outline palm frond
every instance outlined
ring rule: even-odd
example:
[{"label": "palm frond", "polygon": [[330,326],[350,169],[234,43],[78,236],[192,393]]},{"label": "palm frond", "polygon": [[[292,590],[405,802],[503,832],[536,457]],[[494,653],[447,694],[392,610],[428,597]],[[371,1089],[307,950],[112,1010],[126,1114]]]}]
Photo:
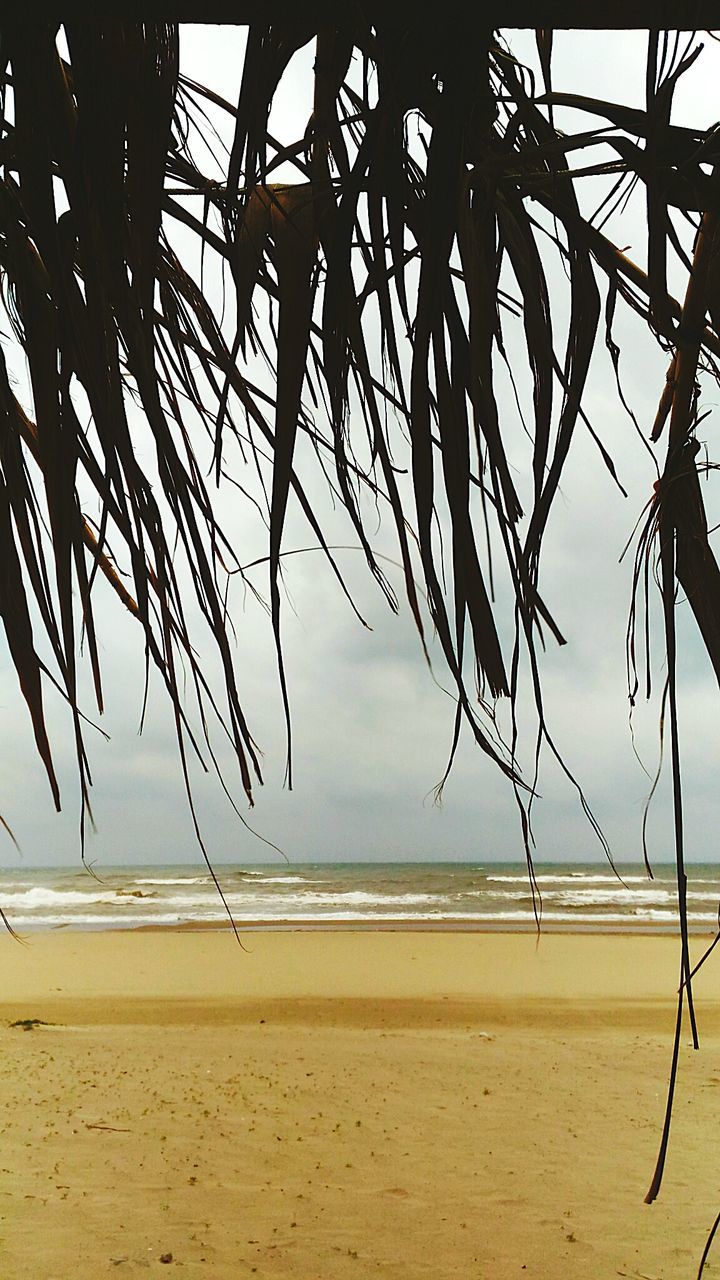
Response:
[{"label": "palm frond", "polygon": [[[614,319],[620,302],[644,320],[671,360],[649,446],[668,446],[638,544],[634,583],[647,591],[653,560],[660,565],[682,942],[677,1030],[665,1129],[649,1199],[658,1193],[667,1145],[684,1001],[695,1031],[688,943],[676,681],[675,591],[681,585],[720,680],[720,571],[712,549],[698,475],[699,374],[720,358],[718,131],[676,127],[670,120],[674,91],[701,51],[693,38],[649,32],[644,110],[562,92],[552,77],[553,30],[536,33],[542,87],[467,5],[433,30],[408,10],[402,23],[354,9],[343,20],[311,7],[301,18],[277,5],[274,19],[253,10],[237,106],[179,73],[177,22],[74,18],[61,29],[68,56],[59,53],[57,22],[0,18],[0,272],[9,340],[0,348],[0,616],[55,805],[62,803],[45,715],[44,687],[59,685],[72,712],[84,827],[91,779],[78,692],[79,635],[84,634],[98,711],[104,704],[96,597],[99,574],[138,624],[145,652],[169,697],[191,806],[189,754],[219,771],[215,733],[231,742],[246,799],[262,776],[238,681],[227,584],[244,569],[218,522],[200,461],[200,436],[207,433],[216,482],[227,475],[268,524],[269,606],[287,727],[289,783],[292,779],[290,696],[283,660],[281,602],[283,534],[290,505],[300,510],[347,599],[355,606],[326,529],[326,515],[299,459],[307,447],[351,523],[370,572],[391,609],[399,603],[365,515],[382,508],[394,532],[407,602],[427,654],[428,617],[453,681],[456,706],[450,764],[463,726],[515,786],[532,885],[532,807],[542,744],[562,761],[543,707],[541,651],[548,637],[562,645],[564,624],[542,597],[542,549],[577,430],[591,431],[603,465],[620,485],[614,459],[587,414],[586,389],[597,347],[607,345],[623,399]],[[601,174],[613,182],[604,214],[636,183],[645,189],[647,269],[629,259],[587,213],[582,183]],[[269,133],[270,111],[290,59],[315,41],[313,111],[288,144]],[[517,479],[500,383],[509,370],[531,441],[529,476]],[[534,777],[522,774],[516,710],[523,662],[529,671],[536,725]],[[648,610],[634,601],[628,636],[630,698],[638,691],[636,626],[641,618],[650,692]],[[203,173],[212,129],[230,126],[225,172]],[[232,319],[223,316],[204,270],[211,259],[229,279]],[[520,313],[526,368],[520,379],[509,354],[507,326]],[[213,685],[196,635],[198,618],[216,652],[221,686]],[[699,227],[691,261],[672,220],[678,209]],[[690,268],[684,303],[669,294],[671,257]],[[511,741],[504,743],[494,713],[502,697],[511,699]],[[571,108],[585,123],[573,134],[559,131],[556,117]],[[558,299],[549,255],[556,254],[567,279],[566,299]],[[28,388],[14,384],[17,347],[28,362]],[[140,429],[152,445],[152,466],[136,446]],[[297,181],[275,181],[279,165],[293,166]],[[260,480],[256,498],[242,468]],[[229,462],[231,440],[245,461]]]},{"label": "palm frond", "polygon": [[[348,19],[253,15],[237,106],[179,73],[176,22],[72,19],[62,28],[69,56],[59,55],[57,23],[1,18],[0,256],[6,324],[16,335],[0,352],[0,613],[54,801],[61,803],[44,713],[43,683],[58,681],[72,710],[85,819],[90,781],[78,695],[78,634],[84,630],[98,708],[104,707],[95,598],[99,573],[138,622],[148,666],[155,666],[170,698],[189,795],[188,751],[216,765],[212,727],[228,736],[248,800],[261,772],[237,680],[226,588],[241,566],[219,524],[199,459],[199,436],[209,435],[215,480],[228,475],[267,521],[271,621],[285,710],[291,782],[291,702],[282,649],[281,560],[288,509],[297,504],[348,600],[352,594],[333,552],[322,505],[297,458],[308,449],[346,513],[370,571],[391,609],[399,603],[368,526],[367,508],[385,510],[395,537],[408,604],[426,653],[428,616],[452,679],[457,706],[451,759],[463,724],[516,788],[529,862],[538,753],[543,742],[559,757],[543,704],[540,652],[548,636],[563,644],[563,625],[542,597],[542,548],[577,430],[590,430],[605,468],[621,484],[611,452],[590,420],[585,395],[595,352],[606,344],[621,390],[614,320],[620,302],[644,320],[672,361],[651,438],[656,445],[667,427],[667,453],[642,536],[634,578],[640,588],[659,549],[669,672],[679,875],[684,876],[673,664],[675,584],[683,588],[720,679],[720,571],[710,544],[697,464],[698,371],[718,372],[718,131],[675,127],[670,120],[674,91],[699,54],[697,42],[650,32],[644,110],[562,92],[552,81],[552,30],[537,34],[542,87],[467,5],[453,21],[431,31],[418,16],[399,24],[353,10]],[[603,217],[639,183],[646,193],[646,268],[628,258],[588,213],[582,183],[601,174],[610,180]],[[290,59],[312,40],[316,51],[312,112],[289,144],[268,131],[271,109]],[[530,673],[536,728],[535,780],[522,775],[515,709],[522,663]],[[501,383],[509,371],[531,442],[529,477],[516,478]],[[220,689],[206,676],[190,615],[202,618],[219,662]],[[668,264],[672,257],[692,269],[683,305],[669,293]],[[215,127],[229,129],[224,172],[207,172]],[[678,209],[698,228],[692,263],[672,221]],[[212,261],[229,285],[226,316],[204,274]],[[512,703],[510,743],[502,741],[494,703],[505,696]],[[26,397],[12,386],[14,346],[28,361]],[[686,914],[682,888],[683,990],[691,997]],[[571,108],[584,122],[574,134],[559,131],[556,117]],[[525,370],[509,357],[508,323],[524,346]],[[138,421],[154,451],[152,468],[137,454]],[[552,254],[566,275],[566,298],[557,298]],[[195,714],[183,699],[184,673],[195,696]],[[241,466],[227,461],[230,441],[241,450]],[[634,607],[627,651],[635,664]],[[254,498],[241,468],[260,479]],[[297,180],[275,181],[281,163]],[[91,522],[88,494],[100,509]]]}]

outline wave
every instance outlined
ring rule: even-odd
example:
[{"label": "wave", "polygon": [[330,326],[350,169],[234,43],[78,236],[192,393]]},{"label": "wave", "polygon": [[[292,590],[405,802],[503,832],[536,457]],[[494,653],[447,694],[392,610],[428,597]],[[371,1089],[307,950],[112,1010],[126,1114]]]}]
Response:
[{"label": "wave", "polygon": [[153,886],[164,886],[168,885],[172,886],[205,884],[209,885],[213,883],[212,878],[208,875],[203,876],[189,877],[138,878],[129,882],[136,885]]},{"label": "wave", "polygon": [[[337,891],[297,893],[282,895],[275,893],[226,891],[224,896],[229,906],[236,908],[250,907],[286,911],[304,907],[360,906],[377,909],[429,904],[442,908],[447,899],[434,894],[386,894],[361,891]],[[205,895],[171,895],[163,899],[164,905],[185,909],[219,901],[218,895],[213,892]]]},{"label": "wave", "polygon": [[[37,887],[24,891],[0,893],[0,907],[9,912],[52,909],[69,911],[74,922],[80,918],[75,908],[126,905],[130,907],[144,900],[166,909],[176,908],[182,913],[217,904],[222,911],[220,899],[212,883],[208,881],[206,893],[194,892],[163,894],[121,889],[98,890],[94,886],[85,891],[52,889]],[[229,906],[239,909],[250,906],[269,910],[271,914],[279,908],[284,911],[305,907],[360,906],[377,909],[429,904],[441,908],[446,900],[434,894],[422,893],[386,894],[355,890],[281,894],[258,891],[226,891],[224,895]],[[168,880],[168,884],[178,888],[177,880]],[[147,878],[144,884],[154,883]]]},{"label": "wave", "polygon": [[108,913],[97,914],[88,912],[76,915],[69,919],[65,914],[49,914],[39,922],[35,916],[12,915],[10,922],[14,929],[32,928],[41,923],[43,928],[57,928],[67,926],[87,928],[95,926],[106,929],[145,926],[173,926],[185,921],[193,923],[213,923],[209,918],[189,915],[181,917],[176,913],[156,913],[151,916],[126,913],[115,915]]},{"label": "wave", "polygon": [[544,895],[546,901],[551,900],[558,905],[572,906],[597,905],[622,906],[645,905],[659,905],[676,901],[676,895],[672,890],[650,889],[627,889],[619,886],[616,890],[612,889],[604,890],[594,889],[586,891],[566,889]]},{"label": "wave", "polygon": [[[324,883],[323,881],[307,880],[304,876],[290,875],[284,876],[269,876],[255,879],[254,884],[313,884]],[[220,876],[221,881],[222,883],[222,877]]]},{"label": "wave", "polygon": [[[535,876],[536,882],[540,884],[547,883],[569,883],[576,885],[581,881],[588,884],[618,884],[622,881],[626,884],[639,884],[654,883],[646,876],[624,875],[620,877],[614,875],[588,874],[580,871],[560,874],[540,874]],[[528,883],[529,878],[527,873],[518,875],[508,875],[486,876],[488,882],[519,883]]]},{"label": "wave", "polygon": [[[291,874],[285,875],[269,876],[262,872],[256,871],[241,871],[233,870],[226,876],[221,866],[216,868],[216,873],[221,884],[227,879],[249,879],[255,884],[292,884],[323,883],[319,881],[308,881],[305,876]],[[202,875],[191,877],[171,877],[155,878],[145,877],[133,879],[132,883],[138,885],[164,886],[203,885],[214,885],[211,875]]]},{"label": "wave", "polygon": [[[99,891],[95,889],[89,891],[57,890],[41,887],[36,887],[23,891],[0,891],[0,907],[10,912],[18,908],[31,909],[38,909],[46,907],[66,907],[111,904],[117,905],[117,894],[115,890]],[[128,901],[133,901],[132,896]]]},{"label": "wave", "polygon": [[[581,908],[605,906],[629,907],[673,905],[677,903],[677,892],[675,888],[664,890],[659,888],[647,889],[627,889],[620,886],[615,889],[602,890],[594,889],[564,889],[553,891],[545,890],[541,896],[544,904],[570,908]],[[720,890],[713,892],[687,891],[687,902],[719,904]],[[527,900],[531,897],[527,885],[524,892],[509,892],[505,894],[488,894],[468,895],[499,900]]]}]

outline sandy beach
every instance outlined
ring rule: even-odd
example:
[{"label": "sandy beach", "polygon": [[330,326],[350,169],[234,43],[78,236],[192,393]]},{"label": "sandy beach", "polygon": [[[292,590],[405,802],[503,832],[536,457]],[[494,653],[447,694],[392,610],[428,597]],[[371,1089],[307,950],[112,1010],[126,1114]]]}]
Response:
[{"label": "sandy beach", "polygon": [[[543,936],[452,933],[260,933],[246,936],[243,952],[227,932],[37,933],[23,946],[2,935],[0,1231],[0,1274],[8,1280],[91,1280],[104,1276],[292,1277],[315,1280],[351,1277],[571,1280],[617,1276],[666,1280],[694,1277],[706,1235],[720,1202],[720,972],[712,960],[697,981],[701,1052],[684,1045],[666,1182],[656,1205],[642,1204],[656,1156],[664,1104],[678,965],[677,943],[668,937]],[[8,1024],[25,1018],[47,1023],[28,1032]]]}]

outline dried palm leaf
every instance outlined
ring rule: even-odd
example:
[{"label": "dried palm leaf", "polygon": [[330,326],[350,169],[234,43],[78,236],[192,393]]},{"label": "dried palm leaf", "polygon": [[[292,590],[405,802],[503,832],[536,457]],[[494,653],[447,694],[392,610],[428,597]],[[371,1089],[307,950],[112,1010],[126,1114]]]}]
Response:
[{"label": "dried palm leaf", "polygon": [[[542,743],[558,756],[543,704],[539,650],[548,635],[563,644],[562,630],[541,595],[541,559],[546,530],[577,430],[591,430],[603,463],[617,481],[613,461],[583,405],[591,362],[602,337],[620,379],[613,320],[619,299],[644,320],[673,360],[651,437],[656,443],[669,423],[667,456],[639,543],[635,580],[639,591],[658,548],[668,667],[683,961],[680,1003],[691,1002],[675,681],[675,588],[682,585],[720,679],[720,571],[711,548],[697,470],[698,372],[720,355],[717,301],[720,257],[717,130],[679,129],[670,122],[674,88],[698,56],[698,45],[649,34],[645,111],[556,91],[551,80],[552,30],[537,35],[544,94],[476,10],[465,5],[438,29],[408,11],[401,26],[386,16],[290,14],[253,13],[237,107],[179,74],[177,23],[99,17],[65,22],[66,59],[59,54],[57,23],[0,17],[0,268],[7,321],[27,361],[32,412],[11,385],[12,343],[0,351],[0,615],[56,805],[60,798],[44,713],[43,682],[59,682],[72,711],[85,821],[90,780],[77,682],[78,635],[84,629],[98,708],[104,703],[93,598],[101,572],[142,631],[147,666],[155,666],[170,698],[190,804],[189,750],[217,765],[210,726],[215,720],[232,744],[247,800],[261,771],[237,684],[226,595],[228,576],[242,569],[218,524],[198,459],[198,423],[211,435],[216,479],[229,474],[249,502],[249,484],[226,457],[230,438],[259,479],[269,534],[270,610],[285,710],[291,780],[290,703],[282,652],[280,571],[287,507],[296,501],[348,598],[318,502],[296,460],[307,444],[348,515],[370,570],[391,608],[398,602],[367,527],[366,499],[385,508],[395,533],[409,607],[425,647],[425,606],[452,678],[457,706],[451,760],[462,723],[515,786],[533,887],[531,810]],[[584,212],[582,181],[605,173],[611,181],[610,203],[638,182],[647,194],[647,272],[629,259]],[[516,481],[497,379],[513,368],[506,342],[507,308],[520,316],[531,396],[523,411],[531,438],[530,484]],[[289,61],[311,40],[316,44],[313,109],[292,143],[278,143],[267,130],[271,108]],[[535,779],[519,770],[516,708],[522,662],[530,672],[536,720]],[[668,255],[689,261],[670,215],[677,208],[700,224],[687,296],[682,307],[668,291]],[[233,326],[223,319],[203,273],[211,260],[229,273],[234,294]],[[221,689],[210,686],[188,618],[203,618],[220,662]],[[555,250],[567,275],[568,325],[563,347],[547,263]],[[232,130],[223,175],[202,172],[216,118]],[[560,133],[554,116],[568,106],[588,119],[575,134]],[[137,457],[137,415],[155,451],[152,472]],[[494,598],[499,559],[512,594],[505,618]],[[510,743],[496,729],[495,701],[510,696]],[[634,606],[628,640],[632,697],[637,689]],[[298,182],[273,182],[279,164],[293,165]],[[201,730],[181,694],[187,672]],[[99,520],[88,520],[88,492],[99,502]],[[445,566],[438,531],[445,524],[449,551]],[[604,328],[599,280],[607,285]]]}]

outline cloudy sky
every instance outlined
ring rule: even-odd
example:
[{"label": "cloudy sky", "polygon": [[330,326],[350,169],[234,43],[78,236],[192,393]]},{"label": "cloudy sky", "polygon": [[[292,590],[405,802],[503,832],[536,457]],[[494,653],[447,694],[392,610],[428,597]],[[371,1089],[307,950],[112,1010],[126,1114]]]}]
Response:
[{"label": "cloudy sky", "polygon": [[[441,658],[435,652],[433,680],[406,610],[395,619],[352,548],[338,554],[370,631],[360,626],[316,552],[288,558],[283,630],[294,725],[294,791],[284,789],[285,741],[272,638],[265,613],[238,589],[233,600],[240,691],[255,737],[264,752],[265,782],[248,821],[293,861],[324,859],[522,858],[520,829],[512,790],[465,735],[440,808],[432,803],[432,789],[444,772],[454,713]],[[633,554],[617,563],[656,478],[653,462],[617,399],[610,362],[602,352],[593,365],[585,409],[616,462],[627,500],[612,483],[588,434],[578,433],[548,532],[543,561],[543,593],[569,642],[563,649],[549,648],[543,660],[547,715],[554,737],[582,785],[618,860],[639,860],[641,817],[650,782],[633,751],[628,719],[624,650]],[[153,685],[146,727],[138,737],[143,675],[141,638],[131,619],[106,598],[98,604],[108,706],[103,725],[111,741],[89,733],[97,834],[91,837],[87,856],[102,866],[121,863],[197,861],[198,855],[180,775],[172,725],[159,688]],[[78,861],[77,788],[66,717],[50,699],[49,715],[65,805],[62,815],[55,815],[4,645],[0,650],[0,732],[3,736],[0,811],[16,832],[26,866]],[[718,689],[687,614],[681,607],[681,718],[690,858],[714,859],[717,852]],[[555,79],[557,88],[644,104],[644,34],[560,33],[556,38]],[[572,787],[546,753],[535,820],[538,859],[571,860],[603,857]],[[238,821],[215,780],[197,773],[194,790],[208,850],[217,862],[267,860],[273,854]],[[653,420],[667,362],[631,317],[619,316],[624,390],[645,432]],[[237,95],[243,47],[240,32],[186,27],[182,43],[183,68],[233,100]],[[711,40],[678,94],[675,122],[709,126],[716,118],[718,55]],[[313,54],[307,50],[292,65],[271,127],[292,139],[303,131]],[[264,533],[228,489],[218,494],[218,510],[245,563],[265,554]],[[635,746],[651,774],[658,762],[658,698],[635,712]],[[650,820],[651,851],[658,860],[672,856],[667,782],[663,779]],[[645,261],[641,199],[610,230],[636,261]],[[317,481],[314,491],[327,509],[328,530],[340,544],[354,541]],[[288,550],[309,545],[299,513],[289,512],[285,541]],[[714,410],[701,429],[713,457],[718,391],[707,388],[704,407]],[[531,59],[533,41],[523,32],[508,35],[514,52]],[[655,654],[656,690],[663,680],[659,629]],[[377,546],[392,556],[392,541],[380,528]],[[508,388],[500,407],[509,420],[515,415]],[[18,865],[8,840],[2,854],[4,866]],[[260,565],[253,580],[265,591],[267,572]],[[390,565],[388,572],[402,596],[400,574]],[[684,285],[679,270],[672,281],[681,296]],[[559,305],[564,281],[556,269]]]}]

